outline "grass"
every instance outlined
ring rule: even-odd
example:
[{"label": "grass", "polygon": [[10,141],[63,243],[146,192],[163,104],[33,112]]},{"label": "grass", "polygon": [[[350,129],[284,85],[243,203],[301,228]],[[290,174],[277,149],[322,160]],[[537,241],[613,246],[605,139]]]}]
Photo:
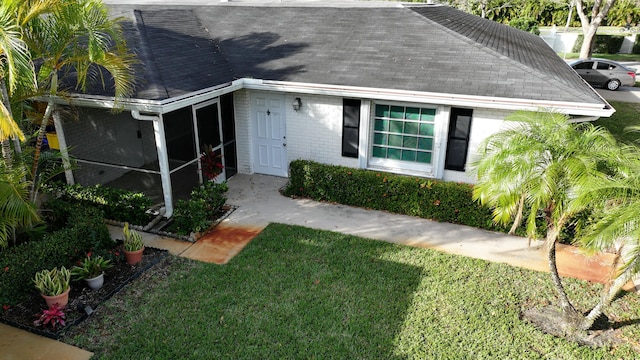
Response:
[{"label": "grass", "polygon": [[[294,226],[271,224],[227,265],[221,266],[172,257],[167,268],[138,280],[100,308],[92,319],[67,337],[65,341],[92,351],[101,359],[149,358],[154,359],[282,359],[305,358],[332,359],[422,359],[428,358],[596,359],[634,358],[638,356],[628,344],[612,350],[587,348],[544,334],[520,319],[521,309],[545,304],[554,297],[547,274],[474,259]],[[640,297],[627,293],[614,302],[612,319],[629,339],[640,339]],[[598,287],[578,280],[567,280],[567,289],[580,309],[592,307]]]},{"label": "grass", "polygon": [[617,110],[610,118],[601,118],[593,123],[608,129],[617,140],[626,143],[634,143],[638,145],[637,141],[640,137],[640,133],[626,131],[625,129],[630,126],[640,126],[640,116],[637,115],[640,113],[640,103],[633,103],[613,101],[608,102]]}]

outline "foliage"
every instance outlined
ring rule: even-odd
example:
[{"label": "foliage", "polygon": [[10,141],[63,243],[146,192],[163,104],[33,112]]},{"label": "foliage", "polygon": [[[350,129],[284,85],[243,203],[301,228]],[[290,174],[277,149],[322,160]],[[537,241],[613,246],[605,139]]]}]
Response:
[{"label": "foliage", "polygon": [[228,190],[228,186],[224,183],[218,184],[214,182],[208,182],[198,187],[191,192],[189,200],[178,200],[174,208],[173,217],[172,230],[179,234],[188,234],[192,232],[199,232],[205,230],[209,227],[222,206],[225,204],[226,200],[225,194]]},{"label": "foliage", "polygon": [[126,221],[123,229],[124,239],[124,251],[132,252],[137,251],[143,248],[144,246],[141,236],[137,231],[129,229],[129,223]]},{"label": "foliage", "polygon": [[[604,35],[596,35],[595,43],[592,49],[593,53],[614,54],[618,53],[624,40],[624,36]],[[576,40],[572,49],[572,52],[579,52],[581,48],[582,44],[584,40],[584,37],[581,33]]]},{"label": "foliage", "polygon": [[[426,249],[375,241],[337,233],[279,224],[271,224],[224,267],[171,256],[168,268],[162,271],[163,276],[151,276],[143,281],[135,281],[111,301],[100,306],[101,315],[65,337],[65,341],[93,352],[100,360],[137,358],[142,353],[152,359],[297,359],[301,358],[338,359],[633,359],[638,357],[631,344],[621,344],[612,349],[587,347],[545,334],[521,318],[522,308],[547,302],[542,300],[554,295],[545,273]],[[610,322],[625,337],[634,342],[640,335],[640,297],[629,292],[616,300]],[[588,308],[601,285],[569,278],[567,285],[581,308]],[[235,346],[240,343],[252,346]]]},{"label": "foliage", "polygon": [[146,212],[152,204],[151,199],[141,192],[137,192],[121,189],[111,188],[100,185],[85,187],[79,184],[71,185],[60,183],[53,183],[46,189],[49,195],[68,202],[77,203],[82,206],[93,206],[102,210],[105,214],[105,218],[122,222],[128,221],[134,224],[145,225],[150,221],[152,216]]},{"label": "foliage", "polygon": [[640,126],[640,118],[638,115],[640,112],[640,104],[636,103],[621,102],[615,101],[608,101],[617,111],[609,118],[601,118],[594,122],[594,125],[606,128],[616,139],[616,140],[625,144],[632,144],[638,140],[638,133],[628,131],[627,128],[633,126]]},{"label": "foliage", "polygon": [[289,183],[284,192],[287,196],[305,197],[320,201],[332,202],[414,216],[440,221],[466,225],[489,230],[506,232],[506,228],[493,222],[490,209],[474,202],[472,198],[473,185],[450,182],[358,169],[329,165],[303,160],[291,161]]},{"label": "foliage", "polygon": [[65,325],[66,316],[62,308],[59,308],[57,304],[53,304],[47,309],[43,310],[42,314],[39,316],[38,320],[34,321],[34,326],[41,326],[45,327],[50,326],[54,332],[58,326],[64,327]]},{"label": "foliage", "polygon": [[528,17],[522,17],[509,21],[509,26],[517,28],[522,30],[528,32],[538,35],[540,34],[540,30],[539,30],[537,21],[535,19]]},{"label": "foliage", "polygon": [[80,262],[79,266],[74,266],[71,270],[71,274],[74,278],[74,280],[83,280],[95,278],[101,274],[106,270],[113,267],[110,260],[105,259],[99,255],[93,257],[91,252]]},{"label": "foliage", "polygon": [[4,162],[0,162],[0,250],[8,246],[8,240],[13,236],[14,231],[30,227],[41,222],[40,217],[34,204],[28,200],[28,191],[30,183],[24,179],[28,173],[24,168],[19,166],[10,168],[4,167]]},{"label": "foliage", "polygon": [[0,305],[12,305],[21,301],[33,291],[30,285],[35,273],[40,270],[63,266],[70,268],[87,252],[111,249],[116,245],[111,238],[100,211],[94,208],[82,208],[72,207],[67,218],[66,227],[54,232],[47,233],[42,240],[38,241],[27,242],[0,252]]},{"label": "foliage", "polygon": [[49,296],[56,296],[61,294],[70,288],[70,280],[71,272],[63,266],[59,269],[55,267],[51,270],[44,269],[36,273],[33,281],[37,289],[43,294]]},{"label": "foliage", "polygon": [[211,145],[206,145],[203,152],[200,157],[203,175],[210,181],[215,180],[223,170],[222,157],[221,152],[214,151]]}]

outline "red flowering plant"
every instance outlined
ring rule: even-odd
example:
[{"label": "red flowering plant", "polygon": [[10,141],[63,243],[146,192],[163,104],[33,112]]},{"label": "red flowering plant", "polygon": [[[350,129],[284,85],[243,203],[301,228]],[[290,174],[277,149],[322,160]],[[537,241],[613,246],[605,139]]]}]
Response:
[{"label": "red flowering plant", "polygon": [[204,145],[204,151],[200,157],[201,165],[203,174],[208,180],[212,181],[216,179],[218,175],[222,173],[224,167],[222,163],[222,154],[214,151],[212,145]]},{"label": "red flowering plant", "polygon": [[38,320],[34,321],[34,326],[41,326],[45,327],[49,326],[55,331],[58,326],[64,327],[65,325],[66,316],[62,309],[57,306],[57,304],[53,304],[47,309],[43,310],[42,315],[34,315],[39,316]]}]

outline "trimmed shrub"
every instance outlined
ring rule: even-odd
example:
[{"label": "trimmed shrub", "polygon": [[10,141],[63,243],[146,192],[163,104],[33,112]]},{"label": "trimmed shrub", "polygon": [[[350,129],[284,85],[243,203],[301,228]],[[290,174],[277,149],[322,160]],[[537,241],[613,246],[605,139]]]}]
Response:
[{"label": "trimmed shrub", "polygon": [[140,192],[136,192],[120,189],[106,187],[99,185],[84,187],[78,184],[74,185],[70,185],[61,183],[55,183],[47,189],[48,194],[67,202],[74,202],[84,206],[93,206],[103,211],[105,218],[122,222],[127,222],[138,225],[145,225],[151,221],[152,215],[145,213],[153,203],[146,195]]},{"label": "trimmed shrub", "polygon": [[178,200],[175,206],[172,218],[173,220],[170,230],[182,235],[190,234],[192,232],[199,232],[207,229],[212,223],[220,209],[226,203],[226,198],[225,193],[229,190],[226,183],[219,184],[212,182],[207,182],[191,192],[189,200]]},{"label": "trimmed shrub", "polygon": [[38,296],[32,281],[34,275],[37,271],[62,266],[70,268],[90,250],[99,251],[113,248],[115,245],[103,220],[103,213],[94,207],[81,207],[69,205],[66,227],[60,230],[46,234],[41,240],[24,243],[0,253],[0,305],[13,305],[22,301],[28,296]]},{"label": "trimmed shrub", "polygon": [[297,159],[290,164],[290,183],[284,190],[284,195],[310,198],[315,200],[332,202],[414,216],[445,222],[465,225],[495,231],[505,232],[509,229],[493,223],[491,209],[480,205],[472,199],[473,186],[468,184],[442,181],[367,170],[328,165]]},{"label": "trimmed shrub", "polygon": [[[591,53],[598,53],[615,54],[619,52],[621,47],[624,40],[624,36],[614,35],[596,35],[595,42]],[[581,34],[579,34],[573,47],[572,52],[576,53],[580,52],[580,49],[584,40],[584,36]]]}]

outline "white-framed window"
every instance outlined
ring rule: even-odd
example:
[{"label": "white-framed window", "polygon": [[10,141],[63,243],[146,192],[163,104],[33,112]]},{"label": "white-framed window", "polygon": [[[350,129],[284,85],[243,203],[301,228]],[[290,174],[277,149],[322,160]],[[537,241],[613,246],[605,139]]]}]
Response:
[{"label": "white-framed window", "polygon": [[408,105],[389,103],[374,103],[370,160],[370,165],[410,170],[431,173],[436,159],[436,120],[437,108],[421,105]]}]

